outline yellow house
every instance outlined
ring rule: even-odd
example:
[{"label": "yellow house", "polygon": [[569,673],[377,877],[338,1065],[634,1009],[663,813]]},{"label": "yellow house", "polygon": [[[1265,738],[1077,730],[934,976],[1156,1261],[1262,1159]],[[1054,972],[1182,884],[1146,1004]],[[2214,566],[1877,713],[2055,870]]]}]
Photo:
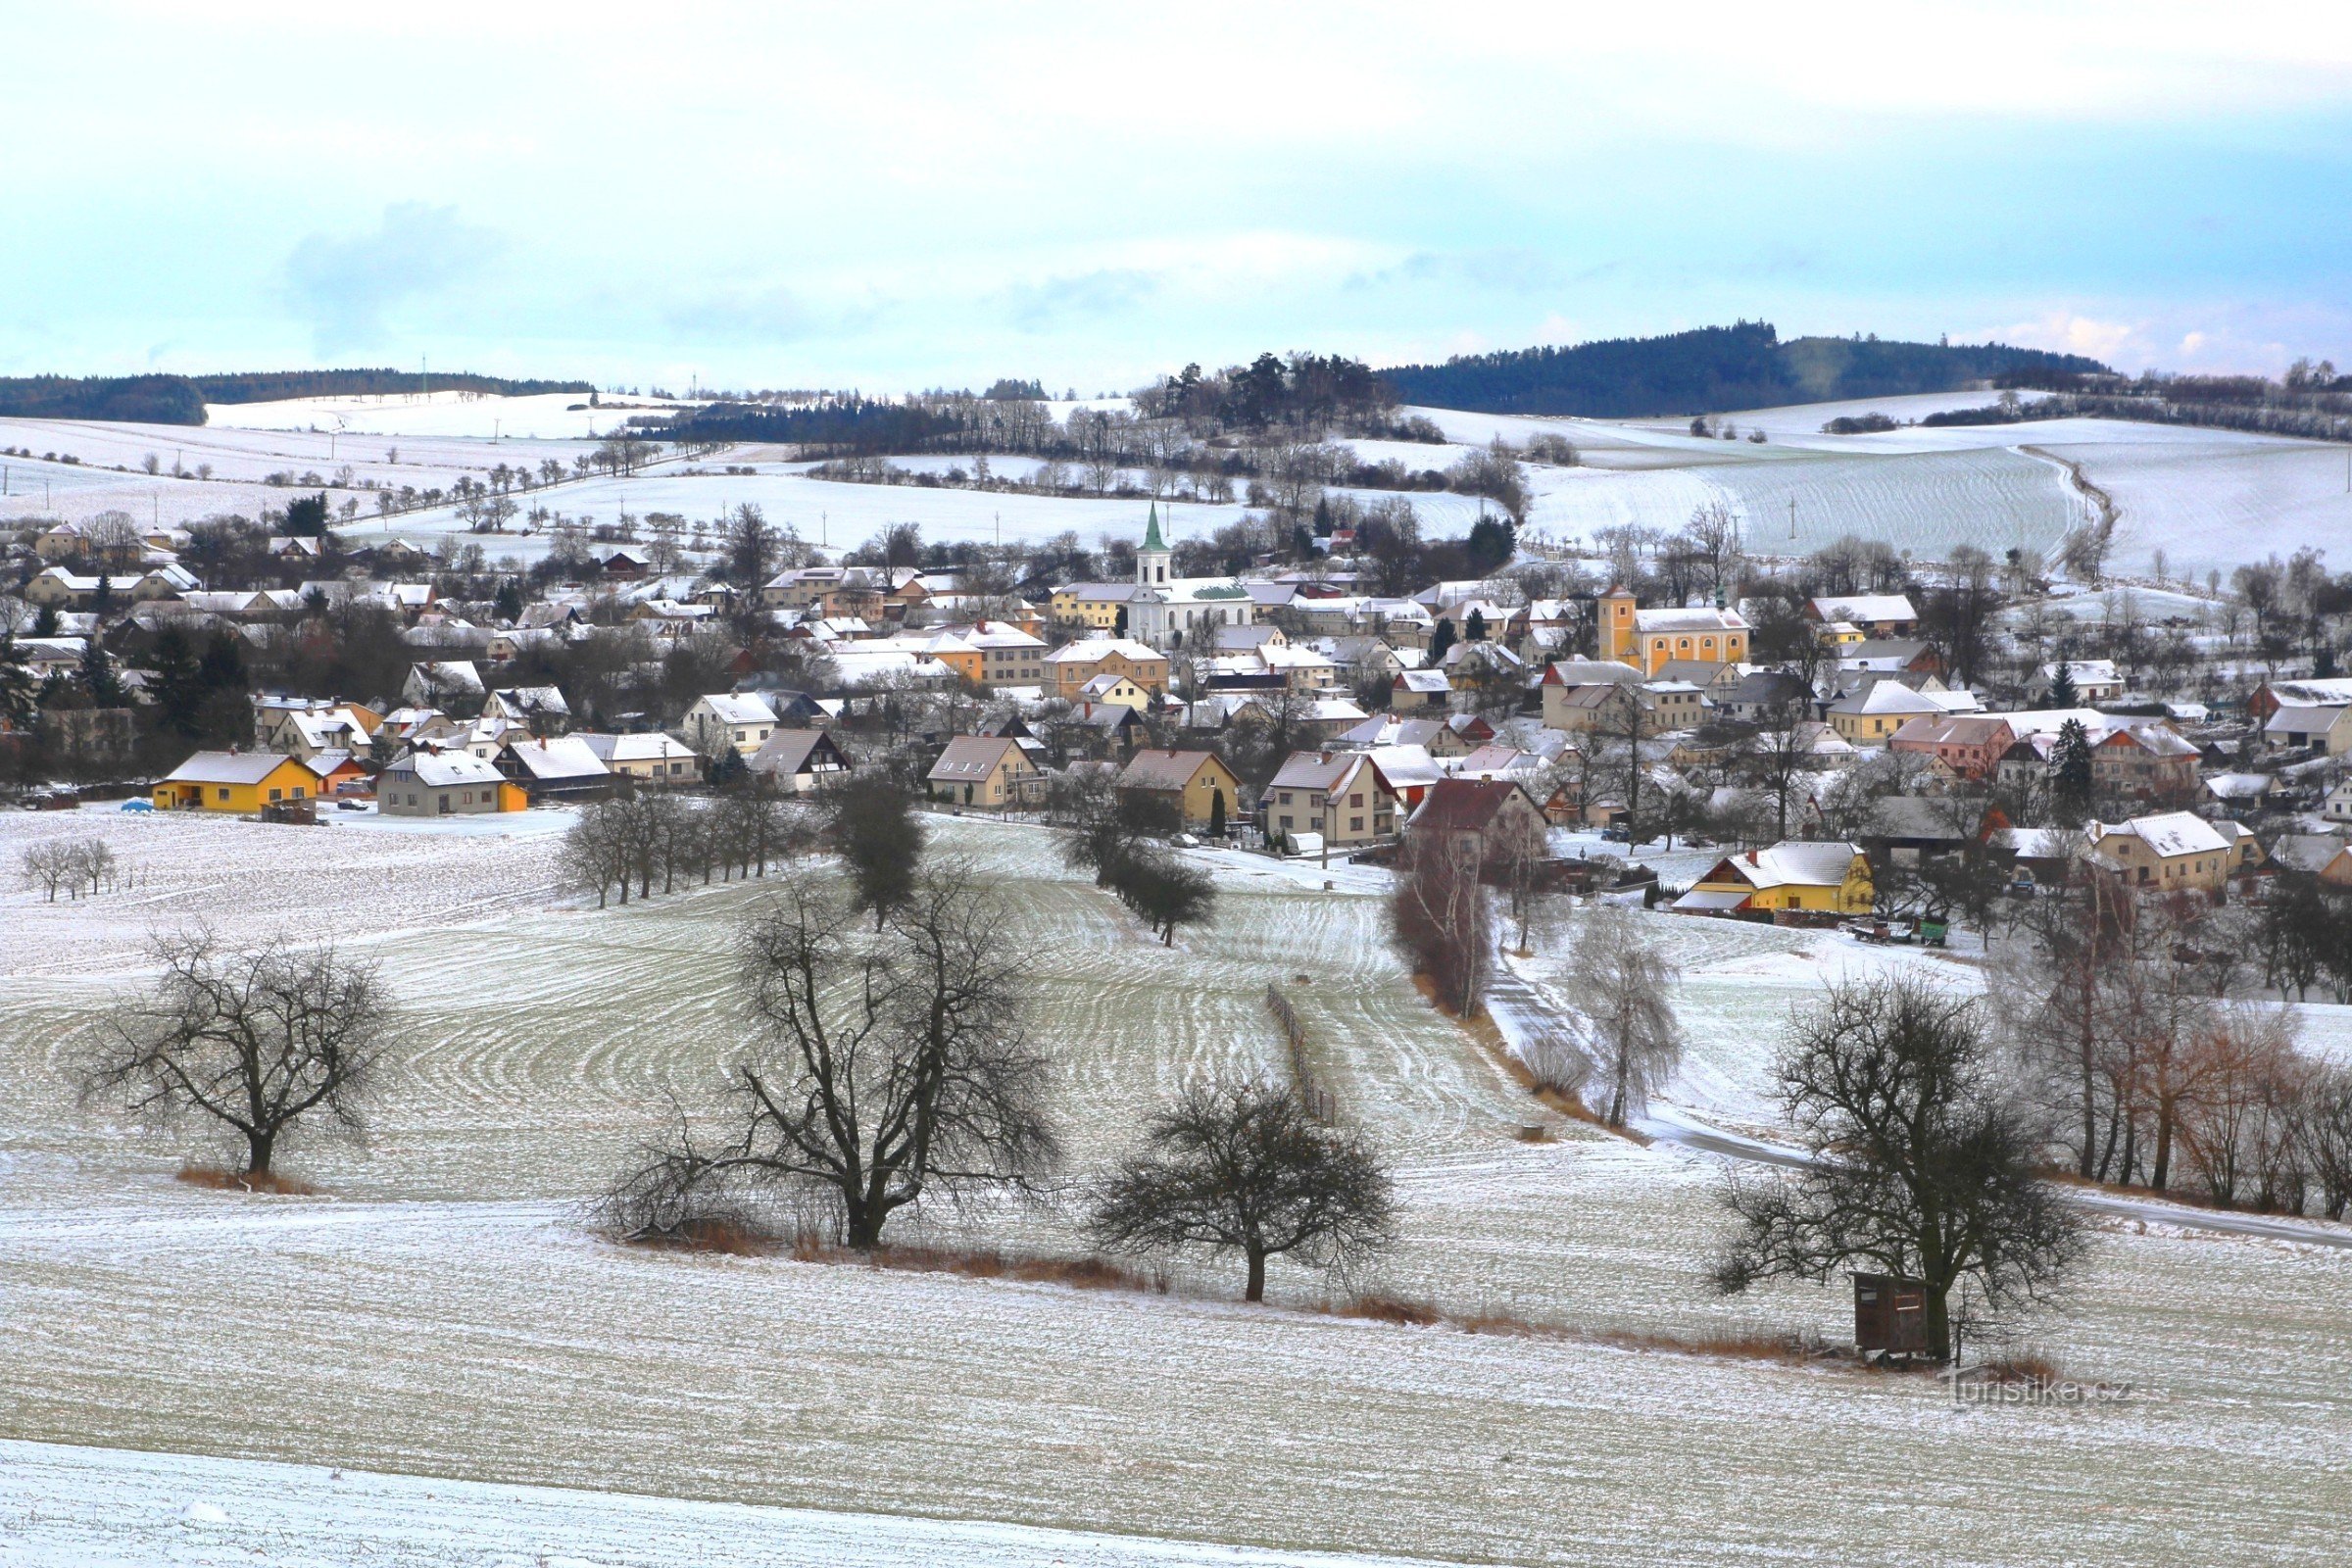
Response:
[{"label": "yellow house", "polygon": [[1213,752],[1148,749],[1135,754],[1114,784],[1117,793],[1163,801],[1178,813],[1187,829],[1208,826],[1218,821],[1220,802],[1226,821],[1238,816],[1240,780]]},{"label": "yellow house", "polygon": [[1740,612],[1720,607],[1639,609],[1635,594],[1619,586],[1600,598],[1599,653],[1603,659],[1630,664],[1652,676],[1668,662],[1685,661],[1717,665],[1743,662],[1747,656],[1749,627]]},{"label": "yellow house", "polygon": [[2148,815],[2114,824],[2090,823],[2086,830],[2089,859],[2126,885],[2164,893],[2190,891],[2209,893],[2222,889],[2244,858],[2237,847],[2239,839],[2251,839],[2237,823],[2216,824],[2185,811]]},{"label": "yellow house", "polygon": [[1785,841],[1766,849],[1748,851],[1723,858],[1672,906],[1679,912],[1725,915],[1787,910],[1836,915],[1867,914],[1873,906],[1874,890],[1867,858],[1853,843]]},{"label": "yellow house", "polygon": [[274,753],[198,752],[155,784],[151,802],[158,809],[200,809],[238,813],[256,812],[269,805],[314,798],[318,776],[299,759]]},{"label": "yellow house", "polygon": [[1059,624],[1080,626],[1103,633],[1118,632],[1120,619],[1140,590],[1136,583],[1072,583],[1055,588],[1051,601],[1053,619]]},{"label": "yellow house", "polygon": [[1046,655],[1044,662],[1052,672],[1055,695],[1070,702],[1086,700],[1083,690],[1089,683],[1105,674],[1123,676],[1147,694],[1166,691],[1169,666],[1166,657],[1147,645],[1125,637],[1091,637],[1068,644]]}]

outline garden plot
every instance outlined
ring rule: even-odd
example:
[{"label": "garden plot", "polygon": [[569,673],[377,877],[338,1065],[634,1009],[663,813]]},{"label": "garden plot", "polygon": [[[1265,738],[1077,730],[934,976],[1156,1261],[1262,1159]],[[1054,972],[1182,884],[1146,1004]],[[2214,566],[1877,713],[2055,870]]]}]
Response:
[{"label": "garden plot", "polygon": [[[178,1147],[93,1126],[58,1088],[58,1060],[96,1004],[88,979],[24,976],[0,999],[0,1436],[753,1503],[1165,1536],[1269,1546],[1534,1562],[1704,1561],[1788,1554],[1871,1563],[2167,1561],[2186,1552],[2277,1562],[2329,1561],[2352,1491],[2352,1346],[2340,1328],[2352,1253],[2122,1225],[2101,1236],[2078,1309],[2039,1337],[2081,1371],[2162,1387],[2166,1401],[2079,1411],[1954,1410],[1924,1382],[1241,1307],[1235,1267],[1178,1266],[1169,1298],[742,1258],[642,1255],[591,1241],[577,1205],[637,1140],[710,1083],[741,1029],[726,1002],[726,937],[757,884],[596,911],[519,905],[454,927],[415,900],[368,944],[401,1004],[412,1062],[372,1122],[369,1149],[298,1148],[292,1163],[331,1197],[229,1199],[170,1182]],[[1629,1331],[1840,1330],[1841,1295],[1790,1285],[1724,1303],[1698,1283],[1719,1232],[1714,1160],[1617,1140],[1547,1114],[1412,989],[1384,940],[1377,878],[1214,858],[1226,890],[1217,926],[1162,949],[1088,882],[1058,870],[1042,829],[935,818],[939,849],[1001,880],[1033,962],[1038,1042],[1056,1062],[1074,1172],[1128,1143],[1139,1115],[1191,1073],[1286,1071],[1262,987],[1281,979],[1298,1002],[1317,1077],[1396,1162],[1404,1210],[1397,1250],[1360,1284],[1446,1305]],[[1689,940],[1686,1013],[1724,1102],[1754,1087],[1780,1009],[1808,987],[1808,936],[1676,920]],[[1078,1242],[1065,1212],[941,1216],[932,1237],[1066,1250]],[[1277,1302],[1311,1306],[1328,1287],[1277,1261]],[[1525,1122],[1552,1124],[1554,1142],[1518,1143]]]}]

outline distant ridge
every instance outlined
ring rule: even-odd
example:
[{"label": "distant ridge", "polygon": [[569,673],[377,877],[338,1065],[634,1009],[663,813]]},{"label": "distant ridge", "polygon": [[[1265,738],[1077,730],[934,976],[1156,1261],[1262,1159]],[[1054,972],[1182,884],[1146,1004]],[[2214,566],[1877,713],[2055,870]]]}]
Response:
[{"label": "distant ridge", "polygon": [[1380,372],[1406,403],[1478,412],[1615,417],[1714,413],[1782,405],[1948,391],[2017,373],[2111,374],[2109,368],[2089,358],[1998,344],[1953,345],[1810,336],[1781,343],[1771,322],[1741,322],[1664,335],[1455,357],[1443,364],[1404,366]]},{"label": "distant ridge", "polygon": [[297,398],[409,393],[424,388],[514,396],[554,393],[588,393],[595,389],[588,381],[521,380],[459,372],[429,374],[389,368],[347,368],[199,375],[153,374],[125,377],[74,377],[56,375],[0,378],[0,416],[192,425],[204,424],[206,403],[238,404]]}]

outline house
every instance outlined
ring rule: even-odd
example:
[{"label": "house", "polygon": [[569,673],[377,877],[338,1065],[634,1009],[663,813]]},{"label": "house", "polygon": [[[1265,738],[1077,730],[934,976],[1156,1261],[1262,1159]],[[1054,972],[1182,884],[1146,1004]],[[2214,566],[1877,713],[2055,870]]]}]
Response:
[{"label": "house", "polygon": [[2087,823],[2087,859],[2132,888],[2166,893],[2180,891],[2218,893],[2246,858],[2236,840],[2243,830],[2235,824],[2218,825],[2185,810],[2135,817],[2116,824]]},{"label": "house", "polygon": [[2015,734],[1999,715],[1962,714],[1946,716],[1922,715],[1905,721],[1887,740],[1888,751],[1914,753],[1933,757],[1954,776],[1970,780],[1985,780],[1994,774],[2003,756],[2015,742]]},{"label": "house", "polygon": [[465,753],[410,752],[397,759],[384,769],[377,784],[378,812],[382,814],[414,816],[470,814],[523,809],[527,802],[527,790],[503,776],[495,764]]},{"label": "house", "polygon": [[2273,846],[2270,858],[2280,868],[2314,876],[2323,888],[2337,892],[2352,892],[2352,845],[2335,835],[2293,834],[2281,836]]},{"label": "house", "polygon": [[1577,686],[1555,699],[1550,689],[1544,690],[1545,726],[1571,734],[1598,732],[1623,736],[1631,726],[1642,737],[1693,727],[1704,721],[1707,707],[1703,692],[1687,682],[1657,680],[1625,684]]},{"label": "house", "polygon": [[1096,676],[1080,687],[1073,701],[1073,706],[1088,707],[1104,705],[1131,708],[1140,713],[1149,711],[1154,702],[1152,694],[1136,684],[1132,678],[1123,674],[1107,672]]},{"label": "house", "polygon": [[1387,714],[1375,714],[1343,732],[1337,739],[1338,743],[1355,749],[1367,749],[1394,746],[1431,747],[1445,730],[1445,725],[1437,719],[1401,718]]},{"label": "house", "polygon": [[1548,824],[1537,802],[1518,782],[1496,779],[1471,779],[1447,777],[1432,785],[1406,820],[1405,835],[1416,843],[1437,842],[1460,851],[1484,868],[1516,861],[1542,859],[1548,843]]},{"label": "house", "polygon": [[555,685],[494,689],[487,695],[482,710],[482,716],[509,719],[527,726],[534,735],[561,735],[569,728],[571,713],[563,692]]},{"label": "house", "polygon": [[1565,730],[1570,726],[1562,720],[1568,704],[1575,694],[1588,688],[1637,684],[1643,678],[1641,671],[1619,661],[1576,659],[1549,662],[1538,682],[1545,727]]},{"label": "house", "polygon": [[370,749],[372,734],[381,721],[369,711],[351,705],[320,709],[307,706],[256,711],[257,729],[268,723],[264,744],[307,760],[326,752],[364,753]]},{"label": "house", "polygon": [[680,740],[664,732],[619,734],[582,733],[576,736],[613,776],[665,785],[699,784],[704,774],[704,758]]},{"label": "house", "polygon": [[1042,664],[1051,673],[1053,694],[1070,703],[1085,700],[1081,691],[1090,682],[1105,674],[1123,676],[1144,692],[1163,695],[1167,690],[1169,667],[1164,654],[1127,637],[1091,637],[1072,642],[1044,655]]},{"label": "house", "polygon": [[2323,808],[2323,815],[2328,820],[2338,822],[2352,822],[2352,777],[2334,785],[2326,796]]},{"label": "house", "polygon": [[652,562],[650,556],[633,549],[620,548],[606,553],[596,562],[604,577],[612,580],[632,581],[644,578],[651,571]]},{"label": "house", "polygon": [[1671,906],[1679,912],[1728,916],[1786,912],[1830,918],[1869,913],[1875,897],[1868,859],[1859,846],[1849,842],[1784,841],[1767,848],[1751,850],[1721,859]]},{"label": "house", "polygon": [[1012,686],[1037,687],[1045,682],[1047,671],[1044,661],[1047,650],[1044,640],[1003,620],[983,620],[956,629],[956,636],[979,655],[980,667],[976,679],[984,690],[994,691]]},{"label": "house", "polygon": [[1921,716],[1937,718],[1980,710],[1981,705],[1973,693],[1936,690],[1914,690],[1889,678],[1875,681],[1868,689],[1830,703],[1825,715],[1840,737],[1857,746],[1886,745],[1906,722]]},{"label": "house", "polygon": [[317,776],[300,759],[275,753],[216,752],[206,751],[194,754],[152,787],[151,802],[157,809],[196,809],[242,813],[258,812],[264,806],[316,799]]},{"label": "house", "polygon": [[1448,775],[1441,764],[1423,746],[1416,744],[1397,744],[1365,748],[1364,753],[1379,769],[1382,777],[1396,794],[1400,809],[1408,812],[1419,806],[1431,787]]},{"label": "house", "polygon": [[402,689],[403,701],[410,706],[423,708],[443,708],[481,699],[487,690],[472,661],[419,662],[413,665]]},{"label": "house", "polygon": [[1840,672],[1903,673],[1943,677],[1948,670],[1941,655],[1933,644],[1914,638],[1866,638],[1839,649],[1838,662]]},{"label": "house", "polygon": [[1905,594],[1859,594],[1855,595],[1817,596],[1807,601],[1804,611],[1805,617],[1825,627],[1845,622],[1872,639],[1910,638],[1918,629],[1918,614]]},{"label": "house", "polygon": [[579,798],[602,795],[612,787],[612,774],[587,744],[576,736],[541,740],[508,740],[493,759],[498,772],[521,786],[533,804],[546,799]]},{"label": "house", "polygon": [[931,798],[957,805],[1002,810],[1042,798],[1046,778],[1017,738],[1009,736],[985,737],[965,735],[954,737],[926,776]]},{"label": "house", "polygon": [[1715,664],[1743,662],[1747,657],[1749,626],[1738,612],[1719,607],[1639,609],[1635,594],[1619,585],[1600,598],[1599,650],[1602,658],[1635,666],[1646,675],[1654,675],[1661,664],[1676,660]]},{"label": "house", "polygon": [[763,697],[754,693],[710,694],[700,698],[685,713],[682,728],[689,742],[706,757],[716,757],[729,746],[748,759],[765,742],[779,725],[776,713]]},{"label": "house", "polygon": [[2279,704],[2265,722],[2262,733],[2265,743],[2274,747],[2315,747],[2328,756],[2341,756],[2352,751],[2352,705],[2316,706],[2301,704]]},{"label": "house", "polygon": [[1391,710],[1401,713],[1414,713],[1434,705],[1442,708],[1449,703],[1453,684],[1444,669],[1405,669],[1398,672],[1392,678],[1390,703]]},{"label": "house", "polygon": [[2071,678],[2077,703],[2082,706],[2097,707],[2119,700],[2125,693],[2126,683],[2112,659],[2055,661],[2041,665],[2028,686],[2029,696],[2037,704],[2048,700],[2055,688],[2059,671],[2063,668]]},{"label": "house", "polygon": [[2094,789],[2146,803],[2184,804],[2196,794],[2200,754],[2196,746],[2162,720],[2119,725],[2090,745]]},{"label": "house", "polygon": [[779,727],[748,760],[750,771],[772,780],[781,789],[795,793],[808,793],[851,772],[852,764],[828,730]]},{"label": "house", "polygon": [[1139,750],[1117,776],[1114,787],[1121,797],[1151,800],[1163,804],[1186,828],[1215,830],[1238,812],[1240,780],[1214,752],[1156,749]]},{"label": "house", "polygon": [[2257,687],[2246,703],[2248,717],[2266,721],[2282,707],[2339,708],[2352,707],[2352,677],[2335,676],[2268,681]]},{"label": "house", "polygon": [[350,752],[329,750],[302,759],[317,778],[312,793],[315,798],[329,798],[348,793],[364,793],[370,776],[368,770]]},{"label": "house", "polygon": [[1259,803],[1268,838],[1302,832],[1319,834],[1325,846],[1356,845],[1390,837],[1396,831],[1398,796],[1368,753],[1324,751],[1293,753],[1269,783]]}]

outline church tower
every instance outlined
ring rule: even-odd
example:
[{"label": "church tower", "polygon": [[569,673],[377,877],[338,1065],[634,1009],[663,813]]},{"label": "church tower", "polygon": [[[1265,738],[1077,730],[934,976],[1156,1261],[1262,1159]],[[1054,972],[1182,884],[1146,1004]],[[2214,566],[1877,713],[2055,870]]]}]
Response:
[{"label": "church tower", "polygon": [[1150,512],[1147,534],[1137,556],[1137,584],[1145,586],[1160,586],[1168,582],[1170,554],[1162,538],[1155,502]]},{"label": "church tower", "polygon": [[1599,658],[1642,666],[1642,662],[1638,645],[1636,607],[1639,603],[1634,594],[1621,585],[1616,585],[1598,601],[1601,613],[1598,643]]}]

